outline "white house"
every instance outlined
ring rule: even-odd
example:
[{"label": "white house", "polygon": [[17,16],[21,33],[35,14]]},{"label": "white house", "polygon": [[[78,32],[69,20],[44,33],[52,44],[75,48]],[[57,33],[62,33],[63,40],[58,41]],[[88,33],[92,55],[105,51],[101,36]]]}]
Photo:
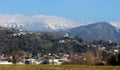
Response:
[{"label": "white house", "polygon": [[48,59],[49,64],[60,65],[64,62],[68,62],[70,60],[66,59]]},{"label": "white house", "polygon": [[40,64],[44,61],[37,59],[26,59],[25,62],[25,64]]},{"label": "white house", "polygon": [[12,62],[4,61],[0,61],[0,64],[12,64]]}]

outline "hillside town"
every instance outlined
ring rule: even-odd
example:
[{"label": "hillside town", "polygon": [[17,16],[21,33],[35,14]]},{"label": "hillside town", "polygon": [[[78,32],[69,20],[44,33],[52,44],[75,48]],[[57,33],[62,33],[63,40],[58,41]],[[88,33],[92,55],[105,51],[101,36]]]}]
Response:
[{"label": "hillside town", "polygon": [[[1,49],[0,56],[0,64],[51,64],[55,65],[68,64],[82,64],[99,65],[108,65],[108,64],[112,65],[112,60],[113,61],[116,62],[120,61],[120,52],[119,54],[120,49],[120,45],[116,43],[111,41],[112,40],[106,41],[101,41],[103,40],[89,42],[77,37],[72,36],[67,33],[62,37],[48,33],[32,32],[26,32],[21,30],[17,30],[11,29],[1,28],[0,31],[0,51]],[[118,63],[114,64],[113,65],[115,65],[120,64]]]}]

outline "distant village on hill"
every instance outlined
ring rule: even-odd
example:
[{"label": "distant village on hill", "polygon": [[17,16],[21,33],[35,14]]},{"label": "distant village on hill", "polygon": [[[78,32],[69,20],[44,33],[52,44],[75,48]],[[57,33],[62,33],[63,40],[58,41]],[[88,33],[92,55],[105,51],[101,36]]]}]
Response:
[{"label": "distant village on hill", "polygon": [[112,40],[105,41],[101,40],[87,41],[82,39],[75,36],[72,36],[66,33],[64,36],[60,36],[52,33],[44,32],[29,32],[15,29],[9,28],[2,28],[1,26],[0,31],[0,64],[52,64],[56,65],[67,64],[81,64],[86,65],[84,64],[93,65],[120,65],[120,52],[119,54],[120,48],[120,44],[117,43],[112,41]]}]

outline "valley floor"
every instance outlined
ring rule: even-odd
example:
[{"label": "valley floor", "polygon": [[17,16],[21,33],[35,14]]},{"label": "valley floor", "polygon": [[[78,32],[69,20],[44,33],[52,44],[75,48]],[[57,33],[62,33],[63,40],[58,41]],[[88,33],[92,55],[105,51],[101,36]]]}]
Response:
[{"label": "valley floor", "polygon": [[120,66],[95,66],[81,65],[0,65],[0,70],[120,70]]}]

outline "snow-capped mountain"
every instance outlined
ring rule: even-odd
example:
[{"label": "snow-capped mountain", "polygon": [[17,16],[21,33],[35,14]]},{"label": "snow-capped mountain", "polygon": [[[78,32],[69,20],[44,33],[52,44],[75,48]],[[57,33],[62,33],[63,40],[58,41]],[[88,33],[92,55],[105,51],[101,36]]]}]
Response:
[{"label": "snow-capped mountain", "polygon": [[80,26],[79,25],[65,18],[63,18],[55,16],[49,16],[41,15],[31,16],[27,16],[16,14],[18,15],[0,15],[0,26],[3,27],[15,28],[24,30],[29,31],[47,31],[51,32],[52,31],[56,31],[70,29],[74,27]]}]

